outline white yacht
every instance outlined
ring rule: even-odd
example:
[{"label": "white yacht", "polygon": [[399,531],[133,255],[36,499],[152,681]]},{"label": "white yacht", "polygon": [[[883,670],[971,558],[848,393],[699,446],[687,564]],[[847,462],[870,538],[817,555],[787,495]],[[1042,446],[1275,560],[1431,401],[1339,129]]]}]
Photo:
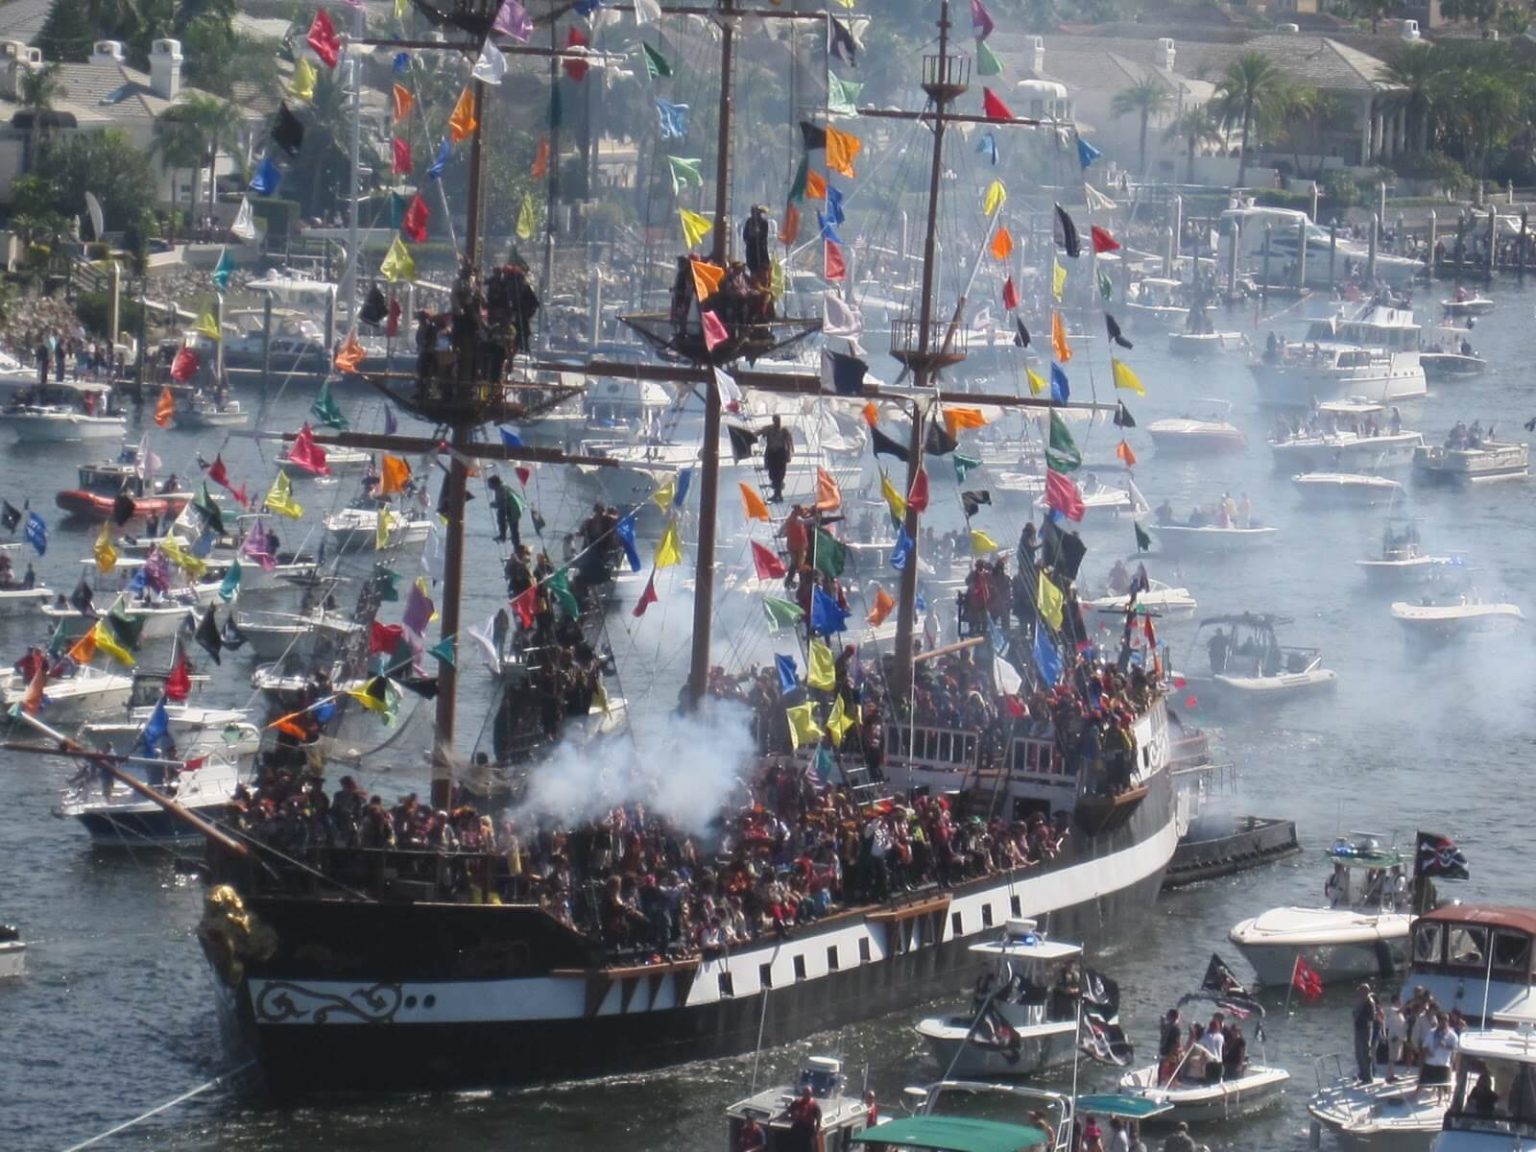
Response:
[{"label": "white yacht", "polygon": [[1375,475],[1345,472],[1320,472],[1299,473],[1291,478],[1291,484],[1308,504],[1328,506],[1356,506],[1391,505],[1402,495],[1403,485],[1398,481]]},{"label": "white yacht", "polygon": [[[1187,588],[1173,586],[1155,579],[1149,579],[1149,588],[1138,593],[1135,600],[1136,605],[1162,617],[1191,615],[1198,607],[1197,601]],[[1101,597],[1081,601],[1083,608],[1122,619],[1131,601],[1130,595],[1109,594]]]},{"label": "white yacht", "polygon": [[1415,450],[1424,443],[1421,433],[1402,429],[1387,406],[1358,398],[1320,402],[1304,422],[1289,423],[1281,416],[1269,442],[1277,469],[1288,473],[1329,469],[1348,470],[1367,468],[1375,471],[1411,465]]},{"label": "white yacht", "polygon": [[1430,1146],[1431,1152],[1516,1152],[1536,1141],[1536,1035],[1529,1023],[1514,1030],[1465,1031],[1460,1037],[1458,1066],[1442,1128]]},{"label": "white yacht", "polygon": [[1527,1029],[1536,1025],[1536,910],[1513,906],[1451,903],[1426,912],[1413,923],[1410,962],[1403,982],[1410,987],[1423,986],[1442,1008],[1459,1009],[1468,1020],[1489,1027]]},{"label": "white yacht", "polygon": [[1242,452],[1247,444],[1246,434],[1230,421],[1230,403],[1223,400],[1196,400],[1189,414],[1181,417],[1160,419],[1147,424],[1146,429],[1159,453],[1177,454],[1184,453],[1204,455],[1215,452]]},{"label": "white yacht", "polygon": [[1182,324],[1190,312],[1185,300],[1186,287],[1180,280],[1160,277],[1143,277],[1128,284],[1123,309],[1128,321],[1141,328],[1167,331],[1171,325]]},{"label": "white yacht", "polygon": [[1228,936],[1253,967],[1261,984],[1283,986],[1291,983],[1299,957],[1321,976],[1325,984],[1340,980],[1389,975],[1400,970],[1407,961],[1411,920],[1405,858],[1399,851],[1381,848],[1378,838],[1361,832],[1337,840],[1326,853],[1333,868],[1322,889],[1327,905],[1277,907],[1234,925]]},{"label": "white yacht", "polygon": [[726,1110],[728,1150],[743,1148],[743,1131],[750,1122],[762,1131],[762,1149],[786,1149],[793,1146],[790,1130],[789,1107],[808,1089],[820,1111],[819,1139],[820,1147],[844,1149],[871,1124],[871,1107],[860,1093],[848,1090],[845,1085],[841,1061],[832,1057],[812,1056],[807,1058],[795,1083],[774,1086],[732,1103]]},{"label": "white yacht", "polygon": [[344,613],[319,609],[303,613],[257,612],[240,611],[235,616],[235,627],[246,640],[252,658],[262,661],[279,661],[290,655],[307,660],[320,645],[329,643],[334,651],[340,651],[349,639],[363,632],[365,627]]},{"label": "white yacht", "polygon": [[1419,358],[1420,330],[1411,311],[1368,303],[1347,314],[1311,322],[1302,341],[1290,342],[1271,336],[1261,356],[1251,364],[1261,404],[1295,408],[1357,396],[1385,405],[1426,396],[1427,382]]},{"label": "white yacht", "polygon": [[[100,778],[87,770],[65,791],[57,814],[77,819],[98,845],[137,849],[146,845],[200,839],[200,831],[161,805],[109,777]],[[222,820],[228,813],[241,780],[238,757],[227,752],[216,752],[178,764],[160,760],[128,758],[121,766],[146,785],[185,810],[211,820]]]}]

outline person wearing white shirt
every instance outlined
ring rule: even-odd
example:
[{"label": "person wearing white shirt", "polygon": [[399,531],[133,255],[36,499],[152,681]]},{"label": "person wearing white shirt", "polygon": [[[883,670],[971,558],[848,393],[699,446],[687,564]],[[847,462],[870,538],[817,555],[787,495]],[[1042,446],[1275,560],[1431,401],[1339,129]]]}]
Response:
[{"label": "person wearing white shirt", "polygon": [[1434,1028],[1429,1037],[1423,1064],[1420,1070],[1419,1087],[1443,1088],[1451,1083],[1452,1070],[1460,1039],[1448,1023],[1446,1014],[1437,1008],[1434,1012]]},{"label": "person wearing white shirt", "polygon": [[1223,1074],[1223,1058],[1225,1046],[1224,1018],[1220,1013],[1213,1015],[1200,1042],[1210,1058],[1206,1068],[1205,1082],[1212,1083],[1220,1082]]}]

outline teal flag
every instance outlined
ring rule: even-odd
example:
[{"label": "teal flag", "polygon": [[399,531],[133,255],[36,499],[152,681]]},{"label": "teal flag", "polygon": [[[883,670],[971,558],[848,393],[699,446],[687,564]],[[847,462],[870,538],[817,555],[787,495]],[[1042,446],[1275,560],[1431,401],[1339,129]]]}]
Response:
[{"label": "teal flag", "polygon": [[221,583],[218,594],[226,604],[235,598],[241,582],[242,570],[238,558],[236,558]]},{"label": "teal flag", "polygon": [[333,397],[330,379],[325,379],[322,384],[311,409],[314,416],[325,425],[343,431],[348,430],[350,426]]}]

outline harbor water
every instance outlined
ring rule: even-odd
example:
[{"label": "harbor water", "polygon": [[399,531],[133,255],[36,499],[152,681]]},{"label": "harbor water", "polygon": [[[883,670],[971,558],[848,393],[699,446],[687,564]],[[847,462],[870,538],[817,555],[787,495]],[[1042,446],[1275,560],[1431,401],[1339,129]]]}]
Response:
[{"label": "harbor water", "polygon": [[[1255,406],[1253,381],[1240,355],[1192,364],[1170,358],[1163,335],[1140,330],[1129,355],[1149,394],[1126,397],[1141,428],[1131,431],[1138,485],[1154,506],[1167,496],[1178,510],[1247,492],[1257,518],[1280,529],[1274,546],[1243,557],[1147,563],[1154,578],[1191,589],[1203,615],[1248,611],[1280,614],[1282,644],[1319,647],[1338,676],[1337,693],[1249,715],[1216,713],[1187,688],[1174,689],[1173,705],[1187,720],[1216,730],[1220,759],[1235,765],[1233,794],[1216,798],[1230,810],[1295,819],[1306,852],[1276,865],[1166,896],[1092,961],[1122,983],[1122,1023],[1144,1056],[1155,1052],[1157,1016],[1199,982],[1212,950],[1247,972],[1225,935],[1234,922],[1271,906],[1322,902],[1322,850],[1339,834],[1363,830],[1410,849],[1419,827],[1453,836],[1471,861],[1471,882],[1442,885],[1442,896],[1536,906],[1525,817],[1535,811],[1523,781],[1536,739],[1536,655],[1530,631],[1427,653],[1408,647],[1388,614],[1389,596],[1368,590],[1354,562],[1379,552],[1384,509],[1309,509],[1273,465],[1265,441],[1273,418]],[[30,946],[26,979],[0,985],[0,1147],[12,1152],[63,1150],[238,1065],[217,1029],[213,982],[194,936],[203,890],[195,873],[161,850],[93,850],[79,827],[51,815],[68,765],[0,752],[0,920],[19,924]],[[277,1108],[241,1086],[220,1086],[97,1146],[201,1152],[291,1152],[317,1148],[401,1152],[422,1147],[549,1152],[602,1147],[644,1152],[724,1148],[721,1108],[753,1087],[790,1075],[805,1053],[840,1054],[853,1082],[868,1080],[888,1112],[898,1107],[900,1088],[940,1074],[914,1033],[916,1009],[782,1049],[632,1078],[458,1095],[391,1096]],[[1530,481],[1466,491],[1410,489],[1400,512],[1415,517],[1427,552],[1465,554],[1479,592],[1536,614],[1536,506]],[[1484,377],[1432,385],[1429,399],[1402,407],[1403,423],[1437,444],[1456,420],[1495,422],[1502,437],[1531,438],[1520,426],[1536,413],[1526,341],[1536,294],[1509,283],[1493,290],[1499,310],[1478,324],[1473,340],[1491,365]],[[1249,1047],[1294,1074],[1284,1101],[1253,1119],[1197,1135],[1216,1149],[1301,1149],[1309,1144],[1305,1104],[1317,1060],[1348,1052],[1350,988],[1335,987],[1317,1004],[1287,1006],[1284,989],[1265,991],[1267,1042]],[[55,532],[37,574],[67,592],[90,549],[92,530],[53,523],[52,498],[100,448],[23,446],[0,453],[0,497],[43,510]],[[611,637],[632,709],[660,714],[673,704],[686,662],[681,591],[642,621],[616,612]],[[1207,397],[1227,399],[1250,440],[1246,454],[1160,459],[1143,427]],[[503,601],[498,559],[484,496],[469,506],[469,572],[464,620],[482,621]],[[532,480],[534,499],[556,536],[574,528],[588,498],[546,466]],[[1096,591],[1113,559],[1132,553],[1132,525],[1124,520],[1084,530],[1090,550],[1079,585]],[[232,478],[258,488],[271,479],[276,444],[233,435],[221,447]],[[1070,365],[1074,400],[1113,400],[1102,339]],[[260,427],[293,430],[306,414],[314,383],[294,380],[264,404]],[[152,431],[166,470],[195,475],[194,452],[209,458],[220,445],[188,433]],[[460,751],[469,751],[487,709],[489,678],[464,662]],[[418,755],[402,752],[398,764],[363,780],[389,803],[425,780]],[[1205,670],[1205,652],[1190,650],[1194,624],[1168,620],[1159,628],[1177,667]],[[309,522],[352,492],[347,480],[297,485]],[[1298,327],[1255,317],[1252,304],[1221,317],[1261,347],[1270,328],[1298,337]],[[0,632],[0,655],[11,660],[44,635],[36,623],[9,621]],[[212,699],[246,702],[246,662],[228,656]],[[1078,435],[1087,460],[1112,464],[1116,429],[1101,426]],[[1015,540],[1023,511],[983,510],[998,540]],[[365,428],[383,423],[378,401],[360,393],[343,398]],[[1446,285],[1417,290],[1420,322],[1433,321]],[[1083,1085],[1110,1085],[1114,1070],[1084,1066]],[[737,639],[728,629],[716,645],[721,658]],[[302,529],[279,524],[290,547]],[[1042,1081],[1065,1086],[1069,1071]]]}]

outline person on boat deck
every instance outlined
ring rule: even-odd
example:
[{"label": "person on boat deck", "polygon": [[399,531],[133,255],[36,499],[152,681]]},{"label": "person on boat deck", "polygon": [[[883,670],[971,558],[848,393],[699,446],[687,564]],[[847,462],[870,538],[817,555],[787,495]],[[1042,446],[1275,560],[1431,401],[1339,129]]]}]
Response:
[{"label": "person on boat deck", "polygon": [[1175,524],[1175,515],[1170,501],[1166,497],[1154,512],[1156,523],[1161,526],[1166,526]]},{"label": "person on boat deck", "polygon": [[1374,1035],[1378,1012],[1376,1001],[1369,984],[1363,983],[1357,987],[1356,1003],[1352,1012],[1353,1046],[1357,1075],[1361,1084],[1373,1083],[1373,1071]]},{"label": "person on boat deck", "polygon": [[1385,1006],[1379,1010],[1381,1033],[1385,1049],[1386,1063],[1386,1083],[1396,1083],[1396,1066],[1406,1063],[1404,1050],[1407,1034],[1407,1022],[1403,1012],[1400,992],[1394,992]]},{"label": "person on boat deck", "polygon": [[1402,421],[1399,409],[1395,405],[1390,409],[1388,425],[1390,434],[1394,436],[1401,434],[1402,428]]},{"label": "person on boat deck", "polygon": [[1182,1079],[1189,1083],[1199,1084],[1206,1082],[1207,1068],[1210,1061],[1210,1055],[1206,1045],[1205,1026],[1197,1022],[1191,1028],[1181,1074]]},{"label": "person on boat deck", "polygon": [[1160,1028],[1158,1054],[1158,1082],[1162,1085],[1169,1084],[1182,1056],[1182,1033],[1179,1010],[1175,1007],[1168,1009]]},{"label": "person on boat deck", "polygon": [[780,415],[774,414],[770,426],[763,432],[764,450],[764,463],[772,490],[771,502],[782,502],[786,471],[794,451],[793,436],[789,429],[783,427]]},{"label": "person on boat deck", "polygon": [[1482,1117],[1491,1117],[1495,1115],[1499,1097],[1493,1085],[1490,1072],[1485,1070],[1480,1073],[1474,1086],[1467,1094],[1467,1110],[1474,1115]]},{"label": "person on boat deck", "polygon": [[1236,527],[1243,529],[1249,529],[1252,525],[1252,504],[1247,493],[1243,491],[1237,505],[1236,512]]},{"label": "person on boat deck", "polygon": [[36,584],[36,577],[34,569],[30,561],[22,577],[21,588],[25,590],[31,590],[35,588]]},{"label": "person on boat deck", "polygon": [[1459,1044],[1459,1037],[1451,1026],[1445,1012],[1436,1007],[1433,1014],[1434,1026],[1428,1037],[1427,1047],[1418,1081],[1420,1088],[1431,1087],[1438,1089],[1449,1085]]},{"label": "person on boat deck", "polygon": [[1221,1012],[1213,1014],[1206,1027],[1202,1045],[1208,1055],[1205,1079],[1207,1083],[1215,1083],[1221,1081],[1225,1068],[1224,1064],[1226,1039],[1225,1032],[1225,1017]]},{"label": "person on boat deck", "polygon": [[1095,1116],[1089,1113],[1085,1118],[1080,1141],[1077,1145],[1079,1152],[1105,1152],[1102,1130]]},{"label": "person on boat deck", "polygon": [[1116,596],[1128,595],[1130,586],[1130,575],[1124,564],[1123,560],[1117,558],[1107,577],[1107,588],[1110,594]]},{"label": "person on boat deck", "polygon": [[1176,1126],[1174,1132],[1165,1139],[1162,1146],[1162,1152],[1197,1152],[1197,1146],[1189,1133],[1189,1124],[1185,1121],[1180,1121]]},{"label": "person on boat deck", "polygon": [[1228,1079],[1240,1078],[1247,1064],[1246,1040],[1238,1023],[1234,1021],[1226,1027],[1222,1058],[1223,1076]]},{"label": "person on boat deck", "polygon": [[755,1118],[749,1116],[744,1120],[736,1141],[734,1152],[764,1152],[767,1146],[766,1134]]},{"label": "person on boat deck", "polygon": [[818,1145],[822,1119],[822,1111],[812,1092],[811,1086],[807,1084],[802,1087],[800,1096],[789,1105],[786,1114],[790,1122],[788,1138],[785,1144],[786,1152],[814,1152]]},{"label": "person on boat deck", "polygon": [[1212,675],[1220,675],[1225,671],[1230,647],[1230,640],[1228,636],[1219,626],[1207,642],[1207,648]]}]

